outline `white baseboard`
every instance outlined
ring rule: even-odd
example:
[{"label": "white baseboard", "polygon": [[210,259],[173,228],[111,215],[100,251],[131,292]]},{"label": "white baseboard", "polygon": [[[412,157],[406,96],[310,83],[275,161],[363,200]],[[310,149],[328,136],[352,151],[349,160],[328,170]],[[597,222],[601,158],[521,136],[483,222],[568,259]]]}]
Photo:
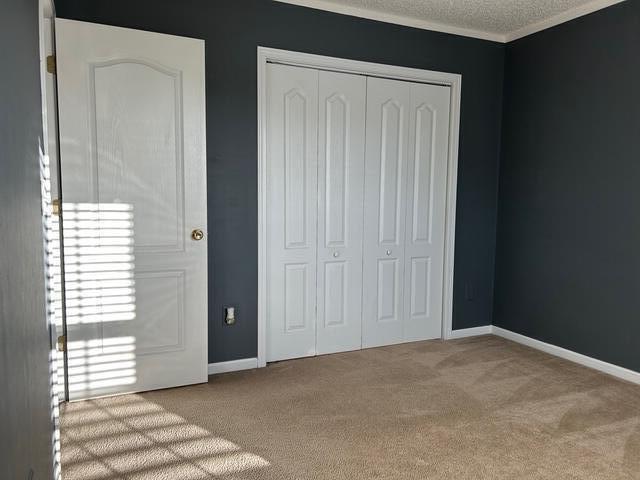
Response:
[{"label": "white baseboard", "polygon": [[222,362],[208,364],[208,375],[212,375],[216,374],[232,372],[257,368],[258,365],[257,358],[246,358],[237,360]]},{"label": "white baseboard", "polygon": [[[473,328],[453,330],[448,339],[457,339],[483,335],[492,334],[564,359],[602,372],[632,383],[640,385],[640,373],[626,368],[609,363],[560,347],[547,343],[495,326],[483,326]],[[210,375],[258,368],[257,358],[246,358],[237,360],[208,364],[208,375]]]},{"label": "white baseboard", "polygon": [[640,384],[640,373],[632,370],[609,363],[569,350],[547,343],[495,326],[492,327],[493,334],[527,346],[567,360],[602,372],[613,376],[636,384]]},{"label": "white baseboard", "polygon": [[488,325],[487,326],[473,327],[475,328],[460,329],[451,331],[447,339],[451,340],[475,336],[487,335],[492,333],[492,326]]}]

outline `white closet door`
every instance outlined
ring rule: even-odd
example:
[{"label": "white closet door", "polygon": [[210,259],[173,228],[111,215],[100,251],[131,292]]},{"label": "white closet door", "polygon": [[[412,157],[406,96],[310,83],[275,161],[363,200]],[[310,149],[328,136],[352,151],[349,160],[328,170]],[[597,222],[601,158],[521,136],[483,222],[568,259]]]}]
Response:
[{"label": "white closet door", "polygon": [[364,242],[363,271],[363,348],[396,343],[403,341],[403,298],[406,201],[407,155],[411,83],[375,78],[367,78],[367,110],[366,133]]},{"label": "white closet door", "polygon": [[268,255],[267,266],[267,361],[316,355],[316,299],[317,145],[318,115],[318,70],[270,64],[267,69],[268,98],[267,167],[267,251]]},{"label": "white closet door", "polygon": [[442,299],[443,283],[445,223],[450,91],[450,87],[422,84],[411,84],[411,97],[409,137],[409,159],[407,189],[404,307],[405,314],[404,331],[404,341],[423,340],[442,337]]},{"label": "white closet door", "polygon": [[362,254],[363,200],[366,78],[362,76],[321,71],[319,75],[319,139],[318,194],[318,258],[317,287],[318,303],[317,354],[361,349]]}]

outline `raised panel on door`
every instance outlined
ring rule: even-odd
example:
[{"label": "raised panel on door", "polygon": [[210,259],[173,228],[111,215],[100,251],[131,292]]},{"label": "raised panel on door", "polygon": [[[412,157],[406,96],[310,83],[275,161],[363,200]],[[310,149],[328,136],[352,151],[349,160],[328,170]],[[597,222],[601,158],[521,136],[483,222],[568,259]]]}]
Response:
[{"label": "raised panel on door", "polygon": [[318,216],[318,253],[317,289],[318,301],[317,353],[322,354],[361,348],[362,255],[362,245],[365,107],[366,78],[362,76],[321,71],[319,75]]},{"label": "raised panel on door", "polygon": [[411,96],[409,130],[409,158],[408,165],[405,255],[404,326],[404,338],[408,341],[423,340],[442,337],[442,307],[444,252],[444,239],[449,129],[450,87],[422,84],[411,84]]},{"label": "raised panel on door", "polygon": [[363,261],[363,346],[367,347],[397,343],[403,340],[404,239],[405,235],[408,123],[410,101],[410,83],[376,78],[367,78],[367,90],[366,144]]},{"label": "raised panel on door", "polygon": [[268,64],[267,72],[267,207],[267,361],[272,361],[314,355],[316,351],[316,306],[317,138],[318,116],[318,71],[282,65]]},{"label": "raised panel on door", "polygon": [[123,59],[92,63],[90,71],[90,82],[95,102],[90,110],[93,139],[97,191],[101,198],[116,204],[125,202],[131,208],[134,240],[137,251],[154,252],[179,251],[183,249],[184,237],[183,169],[182,146],[182,79],[179,71],[146,60]]},{"label": "raised panel on door", "polygon": [[205,382],[207,377],[207,244],[190,239],[191,228],[206,230],[206,188],[204,86],[204,43],[198,40],[67,20],[56,20],[64,245],[66,280],[70,398],[77,399]]},{"label": "raised panel on door", "polygon": [[105,321],[102,327],[106,338],[120,338],[126,335],[133,335],[136,339],[136,353],[139,355],[184,350],[185,312],[185,271],[180,269],[175,271],[158,271],[136,272],[134,281],[137,300],[135,305],[119,302],[119,298],[114,298],[111,302],[109,297],[102,297],[102,314],[122,319],[137,317],[139,321],[128,324],[116,321]]}]

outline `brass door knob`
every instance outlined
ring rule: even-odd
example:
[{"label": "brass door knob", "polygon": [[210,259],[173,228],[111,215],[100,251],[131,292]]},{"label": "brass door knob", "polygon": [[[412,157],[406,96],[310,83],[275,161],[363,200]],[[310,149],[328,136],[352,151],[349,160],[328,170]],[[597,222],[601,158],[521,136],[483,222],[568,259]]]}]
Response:
[{"label": "brass door knob", "polygon": [[199,241],[203,239],[204,237],[204,232],[200,229],[195,229],[191,232],[191,236],[192,240],[197,241]]}]

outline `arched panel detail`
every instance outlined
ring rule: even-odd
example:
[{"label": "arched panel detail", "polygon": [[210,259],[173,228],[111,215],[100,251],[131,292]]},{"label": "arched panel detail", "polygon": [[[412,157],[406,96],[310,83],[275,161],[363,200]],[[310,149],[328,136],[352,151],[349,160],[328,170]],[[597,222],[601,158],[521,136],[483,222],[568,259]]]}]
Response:
[{"label": "arched panel detail", "polygon": [[401,181],[402,177],[403,133],[404,126],[403,117],[403,107],[397,100],[391,99],[382,104],[381,147],[380,187],[379,244],[397,244],[399,240],[400,216],[402,188]]},{"label": "arched panel detail", "polygon": [[307,218],[307,163],[306,154],[307,148],[306,127],[307,97],[300,89],[292,89],[284,97],[285,106],[284,113],[284,137],[285,157],[284,161],[285,177],[285,248],[304,248],[308,245]]},{"label": "arched panel detail", "polygon": [[413,179],[412,232],[412,242],[417,243],[431,243],[433,216],[433,179],[435,139],[436,118],[437,112],[430,104],[423,104],[416,108],[415,131],[415,139],[413,165],[414,173]]},{"label": "arched panel detail", "polygon": [[[184,251],[184,187],[183,102],[182,72],[144,59],[125,58],[89,63],[89,89],[90,151],[93,200],[100,204],[125,202],[131,205],[136,226],[133,241],[137,252],[160,253]],[[156,204],[152,209],[147,208],[151,198]],[[144,210],[144,215],[136,215]]]},{"label": "arched panel detail", "polygon": [[335,93],[326,100],[326,144],[325,148],[326,156],[325,163],[326,167],[325,176],[325,246],[330,247],[345,247],[346,243],[348,223],[347,218],[347,202],[349,187],[348,177],[350,134],[349,128],[350,106],[348,101],[343,94]]}]

